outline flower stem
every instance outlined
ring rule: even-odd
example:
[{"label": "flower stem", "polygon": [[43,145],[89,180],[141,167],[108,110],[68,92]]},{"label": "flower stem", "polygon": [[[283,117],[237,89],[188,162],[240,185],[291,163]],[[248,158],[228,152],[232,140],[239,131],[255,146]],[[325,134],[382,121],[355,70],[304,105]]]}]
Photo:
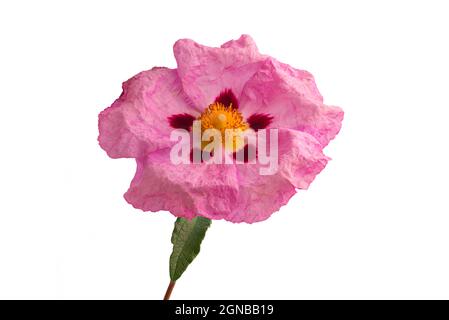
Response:
[{"label": "flower stem", "polygon": [[170,282],[164,297],[164,300],[169,300],[172,292],[174,288],[176,282],[174,281],[170,281]]}]

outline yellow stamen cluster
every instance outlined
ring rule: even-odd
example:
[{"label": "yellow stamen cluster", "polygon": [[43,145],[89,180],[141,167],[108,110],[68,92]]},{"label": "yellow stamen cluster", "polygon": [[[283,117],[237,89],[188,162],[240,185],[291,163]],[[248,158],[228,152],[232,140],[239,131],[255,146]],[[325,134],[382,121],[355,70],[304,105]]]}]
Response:
[{"label": "yellow stamen cluster", "polygon": [[239,129],[243,131],[249,128],[248,124],[244,120],[240,112],[236,109],[232,108],[232,105],[228,106],[218,102],[212,104],[203,112],[199,118],[201,122],[202,131],[213,128],[220,130],[223,134],[226,129]]},{"label": "yellow stamen cluster", "polygon": [[[201,121],[201,131],[203,132],[208,129],[216,129],[221,131],[222,137],[222,141],[225,142],[225,130],[234,130],[234,133],[242,132],[248,129],[249,125],[244,121],[243,117],[240,112],[236,109],[231,107],[233,105],[227,106],[221,103],[217,102],[212,104],[202,113],[198,119]],[[239,149],[244,145],[243,137],[235,136],[232,139],[233,141],[231,149],[234,151]]]}]

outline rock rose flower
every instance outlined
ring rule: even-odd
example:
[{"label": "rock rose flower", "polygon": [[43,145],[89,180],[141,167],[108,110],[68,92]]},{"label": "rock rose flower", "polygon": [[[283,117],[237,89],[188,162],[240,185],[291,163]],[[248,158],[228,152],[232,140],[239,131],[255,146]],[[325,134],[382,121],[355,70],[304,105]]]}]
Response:
[{"label": "rock rose flower", "polygon": [[[99,143],[111,158],[136,158],[137,171],[124,198],[135,207],[145,211],[167,210],[176,216],[189,219],[199,216],[210,219],[223,219],[233,222],[252,223],[265,220],[287,203],[298,189],[307,189],[316,176],[326,165],[329,158],[323,154],[323,148],[339,133],[344,112],[338,107],[325,105],[311,74],[305,71],[296,69],[269,56],[260,53],[251,37],[244,35],[238,39],[227,42],[218,48],[204,46],[187,39],[178,40],[174,46],[174,53],[177,63],[177,69],[158,67],[139,73],[124,83],[122,95],[99,115]],[[170,150],[177,143],[169,138],[174,129],[192,130],[192,123],[197,119],[202,120],[202,128],[251,130],[278,129],[278,171],[271,175],[259,175],[259,164],[250,163],[220,164],[202,163],[173,164],[170,160]],[[230,153],[246,152],[248,144]]]}]

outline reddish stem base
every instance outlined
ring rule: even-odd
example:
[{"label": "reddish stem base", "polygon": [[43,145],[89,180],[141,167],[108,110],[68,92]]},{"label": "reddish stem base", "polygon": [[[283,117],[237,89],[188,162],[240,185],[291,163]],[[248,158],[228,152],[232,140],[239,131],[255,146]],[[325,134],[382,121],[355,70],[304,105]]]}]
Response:
[{"label": "reddish stem base", "polygon": [[172,292],[174,288],[176,282],[172,281],[170,281],[170,283],[165,294],[164,299],[165,300],[169,300]]}]

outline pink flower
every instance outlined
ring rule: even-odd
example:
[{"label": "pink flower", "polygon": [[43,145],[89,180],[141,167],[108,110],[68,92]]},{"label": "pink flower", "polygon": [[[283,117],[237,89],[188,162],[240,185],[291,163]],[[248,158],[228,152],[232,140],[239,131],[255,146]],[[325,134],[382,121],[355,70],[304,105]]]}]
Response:
[{"label": "pink flower", "polygon": [[[293,68],[259,52],[251,37],[244,35],[217,48],[203,46],[187,39],[177,41],[173,47],[178,69],[156,68],[138,74],[124,83],[122,95],[99,116],[99,143],[111,158],[135,158],[137,162],[137,172],[124,198],[135,207],[147,211],[166,210],[179,217],[191,218],[201,216],[211,219],[224,219],[229,221],[251,223],[264,220],[286,203],[296,193],[296,189],[307,189],[316,176],[326,165],[329,158],[324,155],[322,149],[339,133],[344,112],[338,107],[324,105],[311,73]],[[170,161],[170,149],[177,141],[170,141],[170,134],[175,127],[191,130],[193,121],[205,116],[207,110],[214,106],[223,106],[237,118],[236,126],[247,130],[278,128],[279,154],[279,169],[274,175],[259,175],[259,164],[208,164],[204,163],[174,164]]]}]

